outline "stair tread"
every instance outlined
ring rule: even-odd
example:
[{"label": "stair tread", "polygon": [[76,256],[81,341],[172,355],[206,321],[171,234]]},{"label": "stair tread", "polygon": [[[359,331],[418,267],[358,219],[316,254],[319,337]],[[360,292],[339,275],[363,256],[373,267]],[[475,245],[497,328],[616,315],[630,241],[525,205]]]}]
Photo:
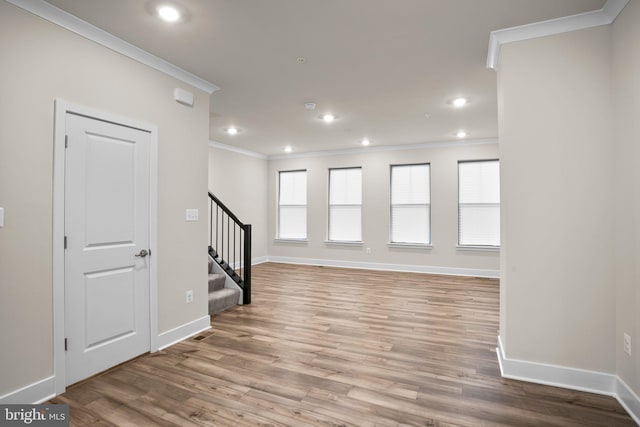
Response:
[{"label": "stair tread", "polygon": [[225,287],[226,278],[226,274],[216,273],[212,273],[208,275],[208,288],[209,292],[217,291]]},{"label": "stair tread", "polygon": [[210,291],[208,300],[209,302],[209,315],[217,314],[227,309],[237,305],[239,301],[240,295],[240,290],[233,288],[226,288],[211,292]]},{"label": "stair tread", "polygon": [[217,298],[224,298],[230,295],[239,295],[240,293],[241,292],[237,289],[231,288],[225,288],[217,290],[210,292],[209,293],[209,300],[211,300]]}]

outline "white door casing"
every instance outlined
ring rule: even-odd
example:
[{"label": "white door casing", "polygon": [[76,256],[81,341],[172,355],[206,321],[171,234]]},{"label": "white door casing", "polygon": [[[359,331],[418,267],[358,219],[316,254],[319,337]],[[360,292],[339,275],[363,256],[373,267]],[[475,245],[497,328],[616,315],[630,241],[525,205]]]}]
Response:
[{"label": "white door casing", "polygon": [[[157,268],[155,256],[157,241],[156,233],[157,213],[157,132],[155,126],[57,100],[56,107],[54,150],[54,276],[53,280],[54,318],[54,393],[63,393],[66,386],[145,352],[157,350]],[[152,256],[135,257],[143,249],[150,251]],[[63,249],[65,234],[67,249]],[[67,134],[68,148],[64,149]]]}]

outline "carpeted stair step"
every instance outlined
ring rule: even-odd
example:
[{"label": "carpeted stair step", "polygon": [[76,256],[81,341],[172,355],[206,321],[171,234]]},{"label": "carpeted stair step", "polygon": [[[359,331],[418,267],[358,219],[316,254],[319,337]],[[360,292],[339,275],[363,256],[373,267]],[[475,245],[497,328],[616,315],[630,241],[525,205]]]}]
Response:
[{"label": "carpeted stair step", "polygon": [[240,294],[240,292],[238,289],[228,288],[217,290],[209,293],[209,313],[210,315],[219,313],[233,306],[237,305]]},{"label": "carpeted stair step", "polygon": [[225,285],[225,274],[211,273],[208,276],[208,291],[209,293],[223,289],[224,289]]}]

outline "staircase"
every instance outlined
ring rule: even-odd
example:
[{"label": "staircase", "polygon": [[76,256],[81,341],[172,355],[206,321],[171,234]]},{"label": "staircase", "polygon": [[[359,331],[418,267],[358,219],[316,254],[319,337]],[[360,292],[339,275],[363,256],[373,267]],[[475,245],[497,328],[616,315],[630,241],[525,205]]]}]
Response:
[{"label": "staircase", "polygon": [[243,223],[215,196],[209,191],[209,216],[210,234],[208,251],[209,255],[208,271],[209,275],[209,314],[213,315],[239,304],[251,304],[251,225]]},{"label": "staircase", "polygon": [[214,262],[213,258],[209,257],[208,266],[209,315],[217,314],[238,304],[240,300],[241,290],[234,287],[225,288],[226,274],[222,273],[216,273],[214,267]]}]

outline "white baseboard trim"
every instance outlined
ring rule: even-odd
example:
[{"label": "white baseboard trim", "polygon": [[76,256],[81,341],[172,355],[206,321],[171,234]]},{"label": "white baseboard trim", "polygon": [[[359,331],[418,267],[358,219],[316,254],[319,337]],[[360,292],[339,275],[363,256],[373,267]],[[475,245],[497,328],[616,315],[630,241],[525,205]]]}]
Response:
[{"label": "white baseboard trim", "polygon": [[193,321],[159,334],[157,338],[158,350],[162,350],[199,333],[211,328],[211,318],[207,315]]},{"label": "white baseboard trim", "polygon": [[500,272],[499,270],[472,269],[462,268],[432,266],[393,264],[364,262],[337,260],[316,259],[289,257],[273,256],[269,256],[268,262],[308,265],[373,270],[378,270],[408,272],[425,273],[443,275],[468,276],[491,278],[499,278]]},{"label": "white baseboard trim", "polygon": [[0,404],[40,404],[56,396],[55,389],[55,376],[51,376],[4,395],[0,397]]},{"label": "white baseboard trim", "polygon": [[267,256],[264,256],[260,257],[252,258],[252,265],[256,265],[264,263],[269,262],[269,257]]},{"label": "white baseboard trim", "polygon": [[496,351],[502,377],[510,379],[581,391],[615,397],[634,420],[640,426],[640,399],[617,375],[566,367],[532,362],[514,359],[507,359],[504,350],[500,336],[498,336],[498,346]]},{"label": "white baseboard trim", "polygon": [[[57,394],[55,391],[55,376],[51,376],[6,394],[0,397],[0,404],[38,404],[54,398]],[[156,341],[160,350],[164,349],[170,346],[210,328],[211,319],[209,315],[203,317],[165,332],[158,335]]]},{"label": "white baseboard trim", "polygon": [[640,397],[631,390],[623,380],[616,376],[616,397],[619,402],[640,427]]}]

